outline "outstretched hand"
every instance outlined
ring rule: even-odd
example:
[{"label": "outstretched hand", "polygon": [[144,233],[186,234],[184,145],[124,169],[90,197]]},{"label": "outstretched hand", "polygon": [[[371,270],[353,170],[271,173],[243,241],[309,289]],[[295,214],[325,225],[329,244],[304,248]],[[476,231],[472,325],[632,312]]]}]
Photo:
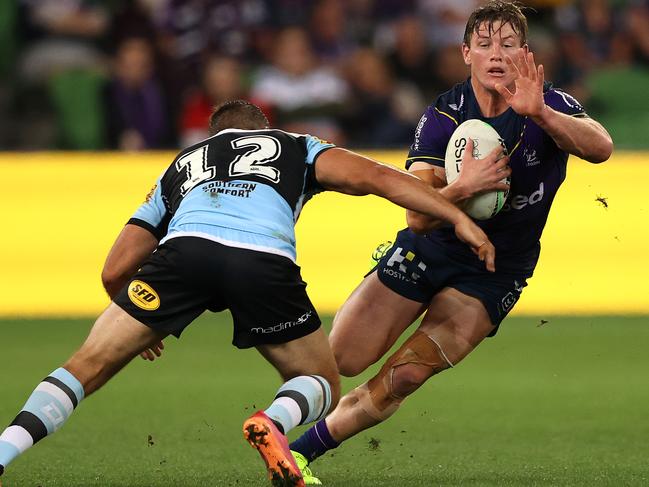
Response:
[{"label": "outstretched hand", "polygon": [[535,117],[540,116],[545,105],[543,95],[544,73],[543,65],[536,66],[533,53],[520,49],[515,60],[508,56],[504,59],[508,65],[514,69],[516,75],[514,92],[510,91],[507,87],[499,83],[494,86],[496,90],[512,108],[518,114],[524,116]]},{"label": "outstretched hand", "polygon": [[455,225],[455,232],[458,239],[470,246],[473,252],[479,257],[480,261],[484,262],[488,271],[495,272],[495,247],[489,240],[487,236],[482,229],[475,224],[471,219],[467,217]]}]

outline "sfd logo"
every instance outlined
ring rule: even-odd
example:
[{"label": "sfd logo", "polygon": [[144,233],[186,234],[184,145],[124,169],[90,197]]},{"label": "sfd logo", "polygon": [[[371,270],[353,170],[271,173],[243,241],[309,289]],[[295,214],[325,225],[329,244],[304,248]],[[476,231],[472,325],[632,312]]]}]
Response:
[{"label": "sfd logo", "polygon": [[138,280],[133,280],[129,286],[128,291],[128,295],[131,302],[140,308],[148,311],[152,311],[158,309],[160,305],[160,300],[158,294],[147,284]]}]

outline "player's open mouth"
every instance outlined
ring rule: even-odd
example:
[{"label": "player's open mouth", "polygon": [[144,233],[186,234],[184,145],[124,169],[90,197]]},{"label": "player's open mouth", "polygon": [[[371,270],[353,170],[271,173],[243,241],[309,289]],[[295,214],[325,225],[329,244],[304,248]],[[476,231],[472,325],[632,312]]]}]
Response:
[{"label": "player's open mouth", "polygon": [[505,75],[505,71],[503,69],[499,68],[493,68],[488,70],[488,74],[492,76],[498,77],[502,77]]}]

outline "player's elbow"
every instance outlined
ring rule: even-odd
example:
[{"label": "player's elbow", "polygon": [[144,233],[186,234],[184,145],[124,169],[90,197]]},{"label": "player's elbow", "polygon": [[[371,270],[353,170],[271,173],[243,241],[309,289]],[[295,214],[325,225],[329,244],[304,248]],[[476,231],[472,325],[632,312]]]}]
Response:
[{"label": "player's elbow", "polygon": [[606,134],[602,134],[598,139],[596,144],[593,144],[590,153],[584,156],[584,159],[591,163],[598,164],[607,161],[611,156],[613,152],[614,148],[614,144],[610,135]]},{"label": "player's elbow", "polygon": [[101,276],[102,284],[107,293],[112,300],[116,294],[117,294],[125,282],[125,276],[114,269],[109,267],[104,267]]}]

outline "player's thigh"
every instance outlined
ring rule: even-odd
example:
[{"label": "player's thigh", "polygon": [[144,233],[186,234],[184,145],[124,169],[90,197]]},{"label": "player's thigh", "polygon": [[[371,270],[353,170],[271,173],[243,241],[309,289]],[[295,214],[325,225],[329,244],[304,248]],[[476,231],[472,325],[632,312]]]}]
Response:
[{"label": "player's thigh", "polygon": [[334,319],[332,332],[329,339],[341,373],[346,376],[355,376],[380,359],[390,348],[409,325],[415,321],[425,308],[425,304],[404,297],[390,289],[379,280],[376,272],[371,272],[354,291],[339,310]]},{"label": "player's thigh", "polygon": [[68,361],[64,366],[70,372],[83,384],[87,394],[95,390],[144,349],[164,338],[166,334],[157,332],[132,317],[115,304],[111,303],[94,324],[87,338],[81,347]]},{"label": "player's thigh", "polygon": [[329,383],[332,389],[332,396],[338,399],[340,391],[340,383],[338,371],[327,337],[322,328],[318,328],[317,330],[305,336],[284,343],[256,345],[259,351],[278,371],[285,381],[300,375],[318,375],[325,378]]},{"label": "player's thigh", "polygon": [[454,365],[460,361],[467,355],[487,336],[494,330],[494,326],[486,309],[482,302],[476,298],[463,293],[454,288],[446,287],[436,294],[433,298],[419,328],[436,342],[445,354],[447,359]]}]

